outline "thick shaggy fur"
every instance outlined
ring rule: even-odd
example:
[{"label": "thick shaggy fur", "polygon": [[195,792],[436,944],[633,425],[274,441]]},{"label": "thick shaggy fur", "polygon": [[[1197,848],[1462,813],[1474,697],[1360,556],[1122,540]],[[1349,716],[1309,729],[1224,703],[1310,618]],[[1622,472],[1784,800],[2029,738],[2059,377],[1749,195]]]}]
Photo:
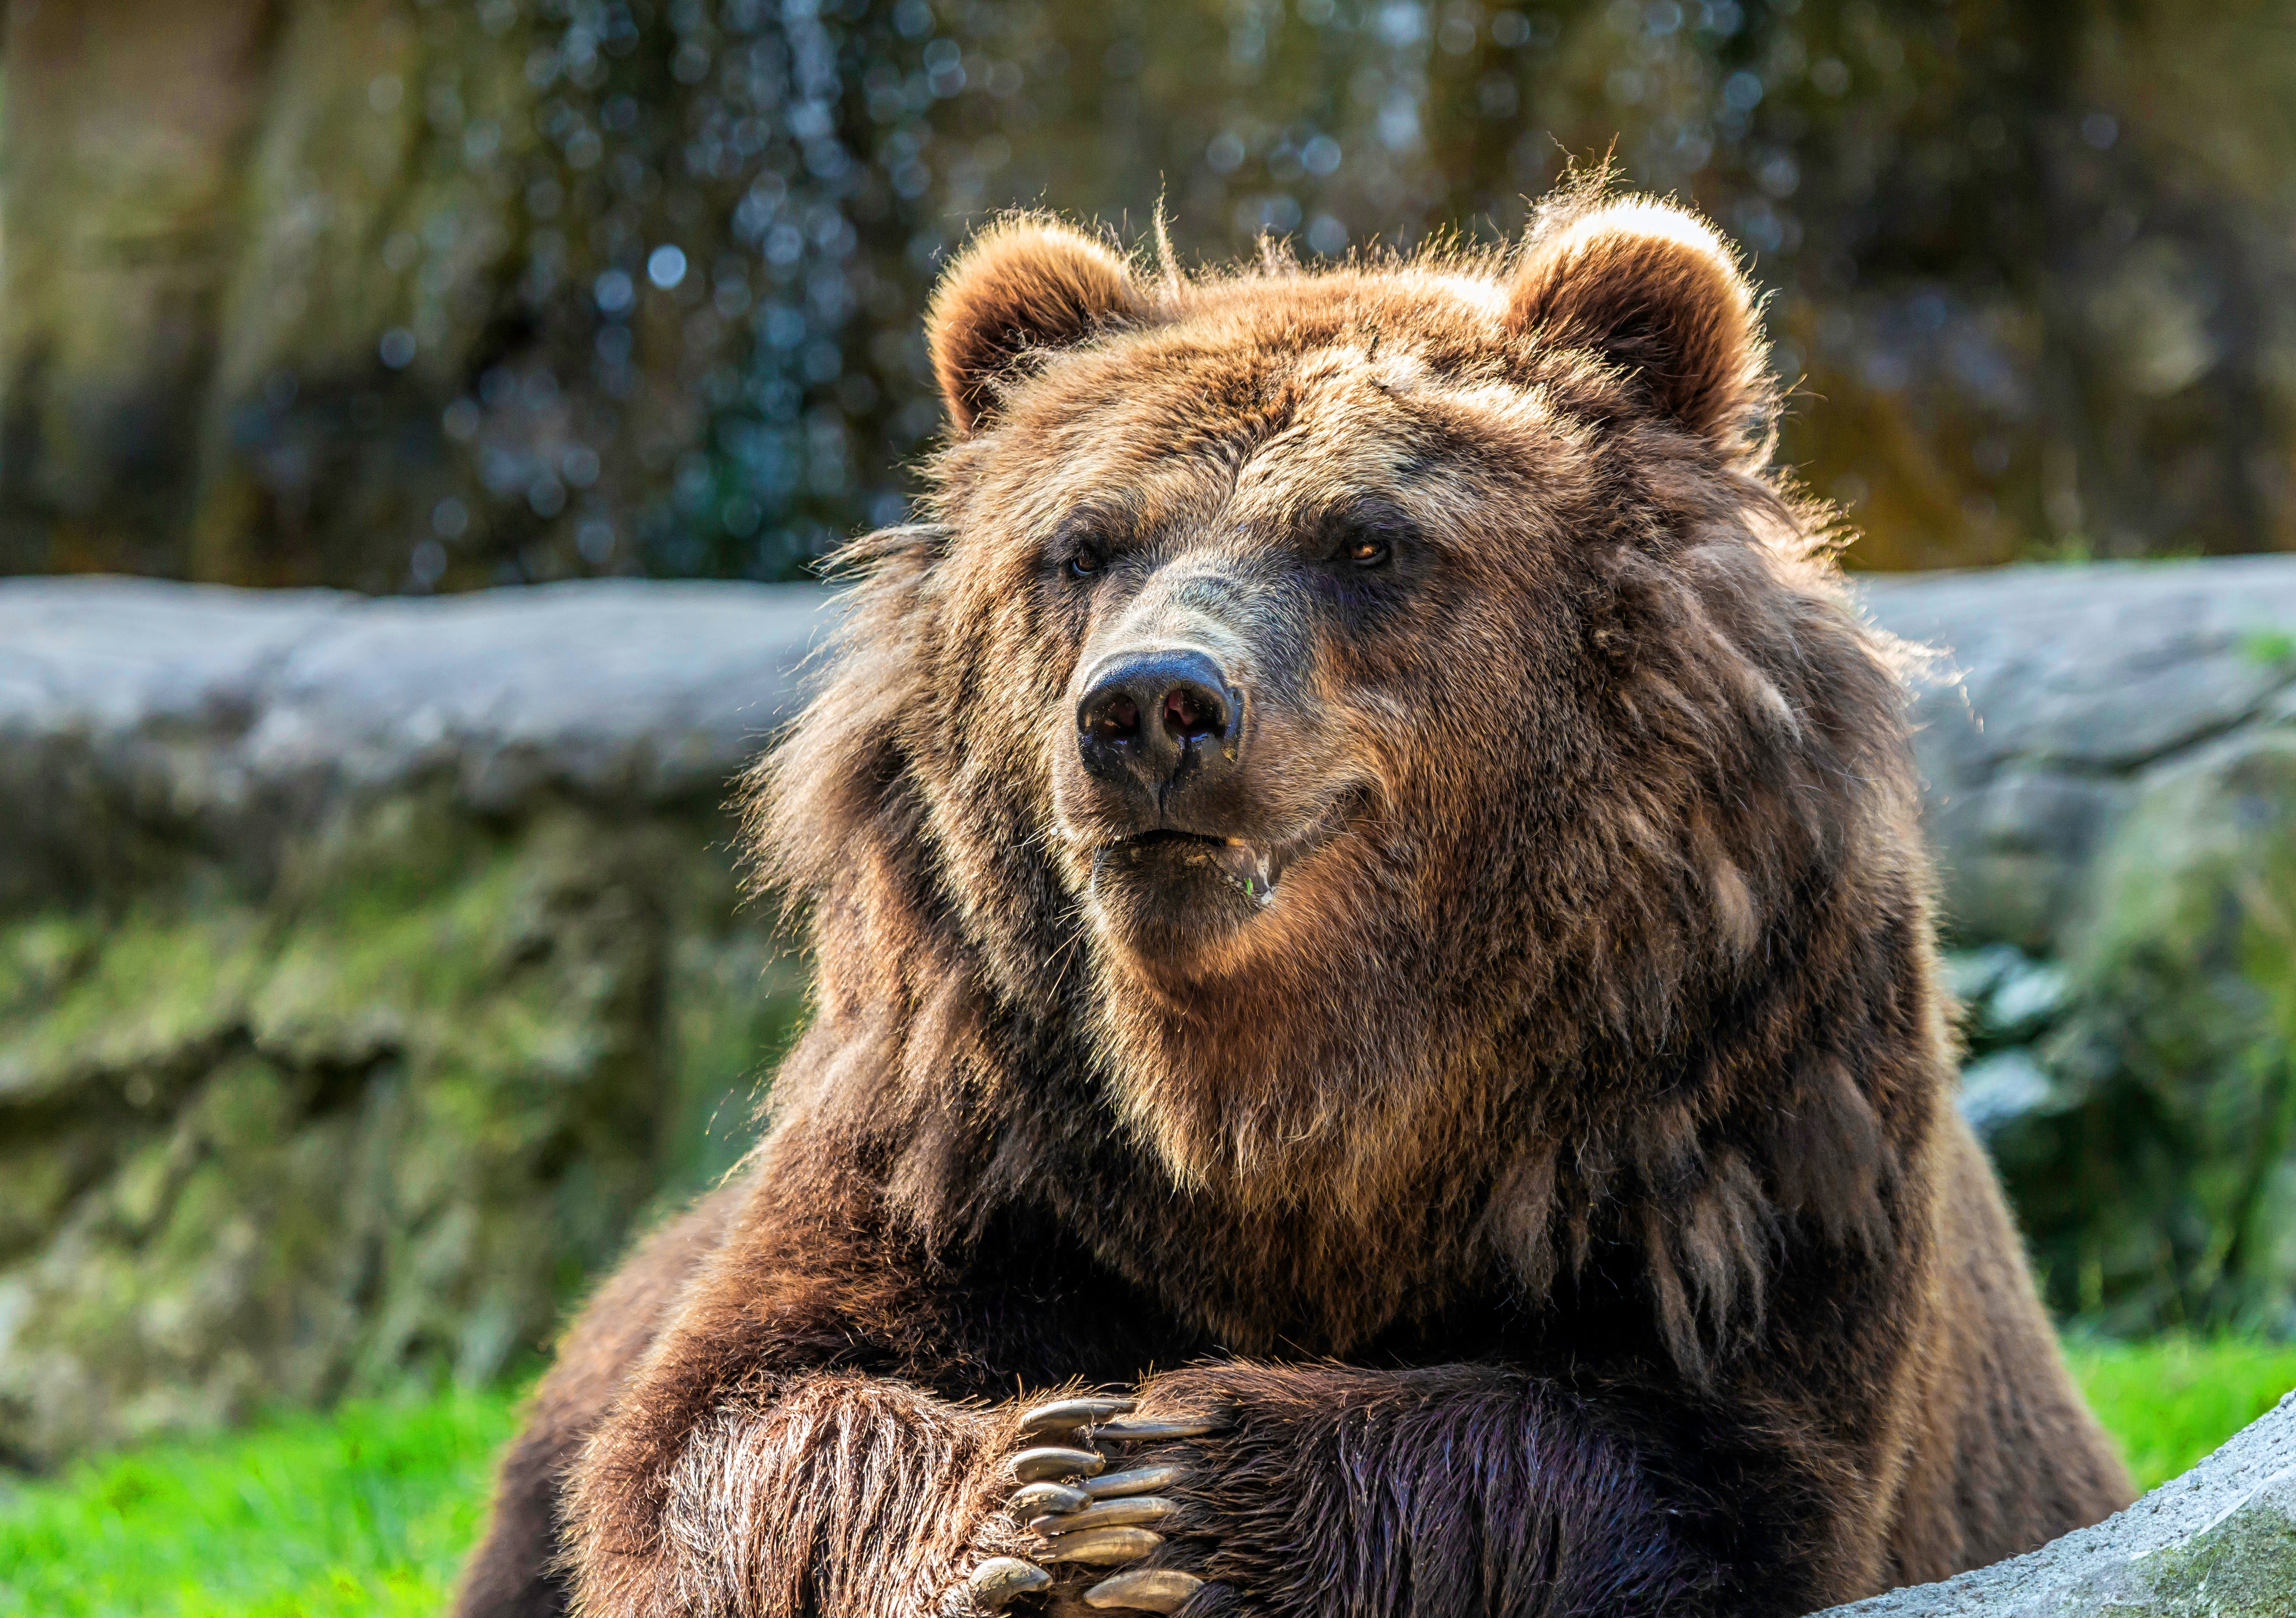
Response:
[{"label": "thick shaggy fur", "polygon": [[[600,1295],[512,1459],[461,1610],[779,1618],[962,1613],[968,1571],[1031,1543],[1000,1506],[1019,1410],[1076,1385],[1138,1390],[1145,1411],[1224,1411],[1226,1431],[1151,1451],[1189,1468],[1155,1560],[1205,1578],[1186,1614],[1787,1614],[2002,1557],[2101,1516],[2127,1499],[2127,1480],[2062,1369],[1988,1166],[1958,1117],[1895,658],[1845,603],[1815,513],[1765,470],[1772,412],[1751,294],[1726,246],[1691,215],[1580,186],[1554,199],[1518,254],[1140,281],[1100,243],[1037,221],[1003,226],[950,272],[931,338],[958,435],[935,465],[935,524],[871,538],[832,680],[758,776],[757,824],[768,877],[810,907],[819,1011],[776,1082],[773,1127],[742,1180]],[[1181,905],[1127,865],[1119,806],[1076,765],[1078,672],[1122,645],[1185,631],[1253,691],[1253,727],[1220,827],[1292,854],[1270,901]],[[545,1563],[535,1527],[562,1485],[563,1562]]]}]

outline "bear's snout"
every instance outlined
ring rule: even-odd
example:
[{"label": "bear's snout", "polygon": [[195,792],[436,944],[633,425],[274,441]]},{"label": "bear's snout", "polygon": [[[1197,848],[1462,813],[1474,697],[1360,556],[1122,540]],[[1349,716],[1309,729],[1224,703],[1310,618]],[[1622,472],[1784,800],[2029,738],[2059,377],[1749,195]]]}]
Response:
[{"label": "bear's snout", "polygon": [[1106,622],[1078,658],[1053,737],[1054,813],[1089,892],[1095,923],[1136,960],[1178,970],[1211,943],[1270,909],[1285,874],[1337,838],[1362,800],[1361,760],[1341,743],[1341,716],[1309,679],[1316,643],[1295,563],[1283,552],[1253,558],[1190,556],[1146,572],[1128,600],[1103,600]]},{"label": "bear's snout", "polygon": [[1090,774],[1129,794],[1140,794],[1148,825],[1154,825],[1174,794],[1197,795],[1235,769],[1242,751],[1243,699],[1218,663],[1206,651],[1191,646],[1134,649],[1108,657],[1088,675],[1077,710],[1078,746],[1081,761]]}]

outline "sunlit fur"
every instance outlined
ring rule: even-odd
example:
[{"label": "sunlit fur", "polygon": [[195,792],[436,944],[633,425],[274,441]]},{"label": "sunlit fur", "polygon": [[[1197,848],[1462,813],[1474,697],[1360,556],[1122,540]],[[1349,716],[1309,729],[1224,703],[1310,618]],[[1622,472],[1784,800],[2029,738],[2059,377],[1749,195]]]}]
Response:
[{"label": "sunlit fur", "polygon": [[[1826,519],[1767,470],[1774,412],[1750,288],[1710,227],[1685,212],[1586,184],[1557,194],[1518,249],[1184,275],[1044,221],[1007,222],[951,269],[929,333],[956,433],[931,467],[930,522],[860,541],[845,560],[857,583],[818,696],[753,782],[760,878],[805,914],[818,975],[814,1023],[775,1080],[772,1132],[651,1316],[644,1355],[593,1319],[566,1350],[581,1375],[530,1436],[480,1566],[533,1567],[527,1612],[559,1598],[514,1492],[587,1434],[568,1499],[568,1581],[587,1614],[917,1614],[1015,1531],[986,1500],[1013,1409],[1060,1383],[1144,1384],[1149,1408],[1229,1408],[1232,1431],[1172,1448],[1193,1469],[1165,1559],[1212,1578],[1200,1612],[1785,1614],[1993,1559],[2104,1514],[2127,1483],[2062,1370],[1988,1167],[1949,1104],[1953,1071],[1904,726],[1902,654],[1859,620],[1831,562]],[[1174,919],[1092,873],[1108,831],[1072,764],[1078,663],[1194,572],[1214,582],[1243,648],[1291,648],[1300,692],[1252,742],[1252,813],[1272,829],[1330,829],[1260,907]],[[1415,537],[1387,593],[1354,599],[1300,560],[1314,519],[1370,494],[1408,514]],[[1114,565],[1080,581],[1059,554],[1082,513],[1117,536]],[[628,1378],[609,1418],[598,1365],[618,1358]]]}]

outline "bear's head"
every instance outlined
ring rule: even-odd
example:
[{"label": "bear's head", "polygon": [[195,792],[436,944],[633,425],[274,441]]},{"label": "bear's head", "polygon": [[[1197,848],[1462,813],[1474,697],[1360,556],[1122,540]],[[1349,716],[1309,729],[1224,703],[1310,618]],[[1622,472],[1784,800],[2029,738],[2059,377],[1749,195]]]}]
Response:
[{"label": "bear's head", "polygon": [[1079,1066],[1180,1183],[1252,1201],[1325,1200],[1368,1221],[1447,1154],[1474,1156],[1520,1106],[1603,1109],[1646,1101],[1587,1081],[1653,1085],[1702,1019],[1818,938],[1833,911],[1902,894],[1910,843],[1897,683],[1886,654],[1841,601],[1817,515],[1766,471],[1773,406],[1753,293],[1726,243],[1684,208],[1579,184],[1551,200],[1518,249],[1183,276],[1047,220],[1013,219],[984,232],[948,269],[930,313],[930,347],[953,431],[931,469],[931,525],[873,539],[839,674],[769,767],[766,836],[780,878],[815,903],[824,1010],[891,1042],[881,1066],[988,1116],[1015,1062]]}]

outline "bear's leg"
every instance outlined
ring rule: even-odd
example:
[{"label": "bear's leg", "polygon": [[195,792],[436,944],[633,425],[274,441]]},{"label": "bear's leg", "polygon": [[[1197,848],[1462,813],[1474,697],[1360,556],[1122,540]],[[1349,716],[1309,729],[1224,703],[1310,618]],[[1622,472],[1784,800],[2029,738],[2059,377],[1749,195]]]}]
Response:
[{"label": "bear's leg", "polygon": [[728,1185],[644,1239],[620,1269],[598,1290],[569,1328],[555,1362],[537,1386],[525,1427],[506,1452],[498,1473],[488,1532],[467,1565],[452,1609],[455,1618],[554,1618],[568,1609],[570,1590],[559,1565],[559,1496],[569,1469],[659,1329],[701,1259],[718,1244],[740,1191]]},{"label": "bear's leg", "polygon": [[[845,1141],[789,1127],[778,1134],[714,1251],[574,1465],[564,1497],[564,1540],[576,1609],[591,1618],[980,1618],[1025,1589],[1052,1583],[1029,1554],[1037,1543],[1004,1508],[1022,1438],[1024,1393],[1082,1366],[1097,1320],[1046,1319],[1034,1273],[955,1270],[921,1249],[888,1212]],[[1155,1355],[1101,1353],[1128,1369]]]},{"label": "bear's leg", "polygon": [[652,1448],[627,1442],[644,1413],[625,1406],[583,1460],[569,1505],[569,1539],[577,1565],[578,1610],[599,1618],[985,1618],[1025,1591],[1044,1589],[1053,1581],[1029,1559],[1033,1540],[1002,1507],[1011,1486],[1021,1412],[1011,1405],[986,1408],[941,1400],[898,1380],[831,1372],[730,1389],[661,1467],[652,1463]]}]

